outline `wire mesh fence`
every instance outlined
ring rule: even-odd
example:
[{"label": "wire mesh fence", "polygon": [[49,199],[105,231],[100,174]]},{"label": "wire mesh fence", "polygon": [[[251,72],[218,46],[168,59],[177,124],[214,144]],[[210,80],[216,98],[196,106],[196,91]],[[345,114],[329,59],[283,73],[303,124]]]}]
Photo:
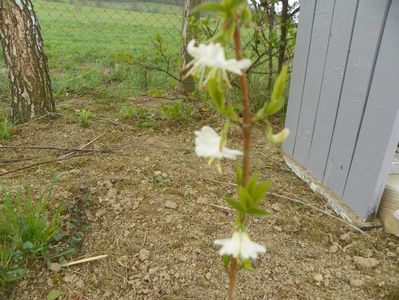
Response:
[{"label": "wire mesh fence", "polygon": [[[60,97],[75,93],[79,93],[96,88],[97,93],[110,94],[119,96],[150,89],[155,93],[159,90],[173,88],[176,84],[175,80],[163,72],[146,67],[147,65],[165,69],[170,68],[170,73],[178,74],[178,66],[181,41],[181,28],[183,1],[179,0],[166,0],[147,2],[133,0],[129,1],[89,0],[32,0],[34,8],[38,16],[49,62],[53,88],[56,97]],[[7,92],[7,75],[1,58],[1,92]]]},{"label": "wire mesh fence", "polygon": [[[32,0],[37,15],[39,19],[49,64],[53,90],[56,99],[89,92],[95,93],[96,98],[105,101],[116,98],[125,98],[145,91],[148,95],[160,96],[177,87],[181,67],[182,23],[184,0]],[[242,31],[243,46],[246,57],[250,57],[254,63],[248,75],[251,89],[251,97],[260,106],[269,96],[270,78],[275,75],[278,41],[270,48],[270,36],[262,38],[262,34],[267,36],[267,21],[264,9],[254,10],[254,19],[258,22],[251,28]],[[220,20],[214,15],[202,15],[194,26],[195,35],[198,40],[207,40],[221,27]],[[7,72],[0,53],[0,95],[8,95],[8,85]],[[291,42],[287,43],[287,61],[292,57],[296,28],[292,25]],[[234,49],[228,49],[228,56],[234,56]]]}]

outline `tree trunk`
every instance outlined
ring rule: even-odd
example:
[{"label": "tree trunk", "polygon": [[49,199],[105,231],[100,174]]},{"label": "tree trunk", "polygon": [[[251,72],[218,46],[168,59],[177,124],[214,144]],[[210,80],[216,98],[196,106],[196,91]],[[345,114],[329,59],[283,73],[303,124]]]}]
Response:
[{"label": "tree trunk", "polygon": [[282,7],[280,25],[280,41],[278,61],[278,72],[280,72],[284,63],[285,63],[285,59],[287,40],[287,31],[288,11],[288,4],[289,6],[288,0],[282,0]]},{"label": "tree trunk", "polygon": [[44,51],[43,41],[41,36],[39,23],[30,0],[0,0],[0,35],[5,61],[8,68],[12,101],[12,117],[15,122],[20,123],[25,122],[35,117],[43,115],[49,112],[55,112],[55,103],[52,95],[48,64]]},{"label": "tree trunk", "polygon": [[[189,41],[195,38],[195,29],[189,26],[196,23],[195,21],[199,19],[199,14],[193,15],[195,16],[190,16],[191,12],[195,7],[201,3],[201,0],[185,0],[184,3],[182,23],[182,47],[181,51],[182,61],[183,68],[191,59],[190,55],[187,52],[187,45]],[[184,76],[185,70],[182,70],[181,74],[181,78],[182,82],[181,84],[183,92],[189,93],[193,92],[195,88],[195,84],[194,80],[192,76],[185,78]]]}]

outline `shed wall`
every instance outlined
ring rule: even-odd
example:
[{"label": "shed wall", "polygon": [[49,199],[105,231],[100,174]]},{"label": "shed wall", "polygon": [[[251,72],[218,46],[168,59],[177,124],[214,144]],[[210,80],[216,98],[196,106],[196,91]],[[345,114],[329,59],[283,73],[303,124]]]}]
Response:
[{"label": "shed wall", "polygon": [[286,125],[292,133],[283,147],[286,153],[347,205],[364,220],[376,212],[392,163],[399,137],[399,9],[399,0],[302,0],[301,5],[301,14],[299,20],[297,42],[287,110]]}]

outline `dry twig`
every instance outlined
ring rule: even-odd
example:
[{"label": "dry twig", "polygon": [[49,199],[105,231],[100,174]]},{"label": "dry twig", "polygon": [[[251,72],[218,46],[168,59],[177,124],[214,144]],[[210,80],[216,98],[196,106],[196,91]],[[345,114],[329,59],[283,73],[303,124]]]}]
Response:
[{"label": "dry twig", "polygon": [[[105,135],[105,134],[106,133],[102,134],[93,139],[87,143],[83,145],[78,148],[78,151],[82,151],[85,148],[93,143],[101,137]],[[58,158],[62,159],[60,158],[65,158],[75,153],[75,151],[72,151],[68,153]]]},{"label": "dry twig", "polygon": [[99,255],[94,257],[86,258],[74,261],[63,264],[62,263],[62,267],[67,267],[78,264],[89,262],[101,259],[108,257],[108,255]]}]

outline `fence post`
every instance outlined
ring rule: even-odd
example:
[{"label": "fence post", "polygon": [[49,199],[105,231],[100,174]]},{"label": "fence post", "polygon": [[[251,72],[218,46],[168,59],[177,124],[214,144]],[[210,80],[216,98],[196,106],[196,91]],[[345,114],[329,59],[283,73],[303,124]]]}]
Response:
[{"label": "fence post", "polygon": [[[198,5],[201,3],[201,0],[184,0],[183,14],[182,19],[182,44],[181,53],[182,63],[182,67],[188,63],[191,59],[190,55],[187,52],[187,45],[191,39],[195,38],[195,31],[192,25],[196,23],[195,21],[199,19],[200,15],[199,14],[191,15],[191,11]],[[186,93],[190,93],[194,91],[195,85],[193,77],[191,76],[183,79],[184,73],[185,75],[185,70],[181,69],[180,75],[181,79],[181,87],[182,91]]]}]

